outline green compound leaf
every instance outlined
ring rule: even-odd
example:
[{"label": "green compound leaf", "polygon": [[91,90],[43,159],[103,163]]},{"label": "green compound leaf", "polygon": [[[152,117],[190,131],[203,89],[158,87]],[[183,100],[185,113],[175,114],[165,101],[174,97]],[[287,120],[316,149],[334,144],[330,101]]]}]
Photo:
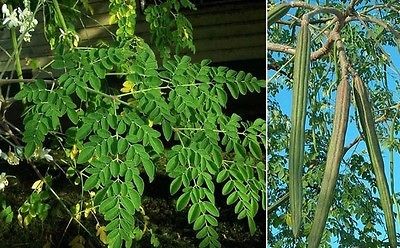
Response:
[{"label": "green compound leaf", "polygon": [[[264,177],[259,176],[266,167],[252,171],[252,166],[262,155],[262,143],[256,143],[260,132],[265,132],[265,123],[244,124],[239,116],[226,117],[222,112],[227,103],[229,93],[236,99],[241,94],[258,90],[263,86],[249,74],[234,71],[224,67],[211,67],[209,59],[195,65],[188,56],[167,58],[163,62],[164,68],[159,67],[153,51],[138,37],[134,37],[132,51],[118,48],[84,49],[72,50],[63,55],[57,55],[55,65],[67,70],[58,80],[59,84],[49,90],[43,81],[26,85],[16,98],[27,101],[33,114],[27,113],[27,128],[22,141],[26,144],[24,152],[27,156],[33,154],[37,147],[42,147],[47,134],[60,128],[60,118],[67,116],[74,125],[66,135],[67,148],[75,144],[81,149],[77,159],[78,164],[89,164],[79,168],[88,176],[82,186],[85,191],[95,190],[94,204],[104,217],[109,247],[130,246],[145,235],[140,228],[143,223],[136,223],[136,213],[140,208],[145,185],[140,173],[146,172],[150,182],[155,179],[155,161],[167,159],[166,171],[172,180],[169,191],[173,195],[179,193],[176,205],[178,211],[188,209],[188,222],[192,224],[201,247],[221,247],[215,227],[218,223],[219,210],[215,203],[215,193],[219,189],[215,183],[222,183],[222,191],[240,218],[252,217],[257,213],[260,200],[266,208],[265,197],[259,200],[261,190],[265,191],[265,186],[253,182],[254,174],[260,182]],[[127,74],[123,79],[134,83],[133,92],[128,96],[110,88],[102,81],[110,71]],[[181,40],[177,47],[188,47],[182,32],[186,30],[188,40],[192,40],[192,29],[185,18],[178,13],[174,18],[179,26],[175,39]],[[127,15],[117,20],[119,34],[128,36],[126,30],[130,29]],[[164,150],[164,140],[180,143],[171,149]],[[186,0],[176,1],[176,8],[192,5]],[[164,56],[171,53],[173,47],[159,51]],[[166,40],[161,40],[156,46],[161,46]],[[162,139],[157,125],[162,127]],[[238,135],[238,129],[243,130],[244,135]],[[136,11],[123,7],[123,11]],[[157,128],[151,127],[153,123]]]},{"label": "green compound leaf", "polygon": [[207,210],[207,212],[216,217],[219,217],[219,212],[216,206],[210,202],[203,202],[204,205],[206,210]]},{"label": "green compound leaf", "polygon": [[199,203],[194,203],[196,204],[193,204],[190,208],[188,212],[188,223],[191,224],[200,216],[201,211],[199,205]]},{"label": "green compound leaf", "polygon": [[83,187],[85,191],[88,191],[94,188],[97,184],[99,180],[98,174],[92,174],[85,182]]},{"label": "green compound leaf", "polygon": [[155,171],[155,167],[152,161],[148,159],[142,159],[143,166],[147,175],[148,175],[150,183],[151,182],[154,180]]},{"label": "green compound leaf", "polygon": [[249,216],[247,216],[248,224],[251,236],[252,235],[254,235],[256,231],[256,226],[255,222],[253,218]]},{"label": "green compound leaf", "polygon": [[190,200],[190,192],[186,192],[184,193],[179,197],[177,201],[176,206],[177,211],[181,211],[182,210],[186,207]]},{"label": "green compound leaf", "polygon": [[77,130],[76,137],[77,140],[81,140],[85,138],[92,130],[92,124],[83,124],[82,127]]},{"label": "green compound leaf", "polygon": [[35,142],[33,141],[27,143],[24,150],[24,154],[26,158],[30,158],[33,154],[35,152],[36,148],[37,147]]},{"label": "green compound leaf", "polygon": [[95,150],[95,147],[89,146],[87,146],[82,149],[80,153],[77,160],[77,163],[80,164],[86,163],[92,156]]},{"label": "green compound leaf", "polygon": [[193,229],[196,231],[202,229],[206,222],[205,216],[204,215],[200,215],[196,220],[194,223]]},{"label": "green compound leaf", "polygon": [[168,121],[164,120],[162,123],[162,130],[165,138],[168,142],[171,139],[172,135],[172,127],[170,123]]},{"label": "green compound leaf", "polygon": [[133,202],[127,197],[121,197],[121,202],[123,206],[127,211],[128,209],[128,212],[133,213],[135,212],[135,206]]},{"label": "green compound leaf", "polygon": [[226,84],[230,92],[234,99],[238,99],[239,95],[239,89],[237,84],[235,83],[228,83]]},{"label": "green compound leaf", "polygon": [[180,176],[176,178],[171,182],[170,187],[170,191],[171,195],[173,195],[179,190],[182,185],[182,177]]},{"label": "green compound leaf", "polygon": [[163,153],[164,149],[164,147],[161,141],[157,138],[150,138],[150,143],[154,150],[159,154]]},{"label": "green compound leaf", "polygon": [[116,197],[112,196],[113,197],[110,197],[102,201],[100,205],[99,209],[101,213],[104,213],[115,207],[117,203],[117,201]]},{"label": "green compound leaf", "polygon": [[99,91],[101,88],[101,82],[99,78],[93,74],[90,74],[89,79],[89,83],[91,87],[95,90]]},{"label": "green compound leaf", "polygon": [[262,152],[260,147],[258,143],[252,140],[250,140],[249,143],[250,152],[257,158],[262,159]]}]

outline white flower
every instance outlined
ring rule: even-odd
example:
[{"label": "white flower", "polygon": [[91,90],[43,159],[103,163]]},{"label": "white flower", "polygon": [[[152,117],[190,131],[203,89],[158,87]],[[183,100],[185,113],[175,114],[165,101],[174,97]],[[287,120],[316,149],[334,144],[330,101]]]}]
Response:
[{"label": "white flower", "polygon": [[4,191],[4,189],[8,184],[8,182],[7,177],[5,173],[1,173],[0,176],[0,191]]},{"label": "white flower", "polygon": [[61,29],[59,29],[61,33],[60,38],[63,40],[71,38],[72,40],[73,45],[76,47],[78,46],[79,40],[79,36],[74,32],[70,30],[64,31],[64,30],[60,28]]},{"label": "white flower", "polygon": [[66,32],[64,32],[64,30],[60,28],[59,29],[61,33],[60,38],[63,39],[66,37]]},{"label": "white flower", "polygon": [[48,162],[50,162],[54,160],[52,156],[48,153],[52,150],[51,149],[47,149],[41,148],[43,149],[37,149],[35,152],[35,157],[42,159],[44,158]]},{"label": "white flower", "polygon": [[7,155],[8,156],[7,161],[10,165],[18,165],[20,161],[20,160],[16,155],[16,154],[10,151],[9,151]]},{"label": "white flower", "polygon": [[24,41],[29,43],[31,40],[32,35],[30,33],[26,33],[23,38]]},{"label": "white flower", "polygon": [[7,15],[5,19],[3,21],[3,25],[8,25],[8,28],[16,27],[19,26],[20,22],[18,19],[17,14],[17,10],[13,10],[13,12],[11,14]]},{"label": "white flower", "polygon": [[19,14],[19,19],[21,22],[20,30],[19,30],[21,34],[24,34],[24,38],[23,36],[24,41],[29,42],[30,42],[31,34],[29,33],[34,31],[34,29],[38,23],[38,21],[34,18],[34,14],[27,8],[25,8],[22,12],[20,9],[18,10]]},{"label": "white flower", "polygon": [[36,180],[38,181],[35,181],[31,188],[39,193],[40,191],[41,193],[44,183],[44,181],[40,180]]},{"label": "white flower", "polygon": [[8,17],[10,14],[9,10],[6,4],[3,4],[2,7],[3,18]]},{"label": "white flower", "polygon": [[48,149],[43,149],[43,151],[41,155],[44,159],[46,159],[47,162],[50,162],[54,160],[53,157],[48,153],[52,150]]}]

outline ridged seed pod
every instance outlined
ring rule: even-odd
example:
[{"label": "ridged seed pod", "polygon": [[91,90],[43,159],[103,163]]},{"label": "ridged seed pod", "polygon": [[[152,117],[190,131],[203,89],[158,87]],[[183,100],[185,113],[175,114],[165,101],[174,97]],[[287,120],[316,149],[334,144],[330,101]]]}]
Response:
[{"label": "ridged seed pod", "polygon": [[384,214],[390,245],[392,248],[397,247],[396,233],[395,228],[394,217],[390,195],[387,181],[384,170],[384,165],[381,150],[375,128],[375,121],[372,112],[372,107],[369,100],[367,89],[359,76],[355,74],[353,81],[355,93],[355,99],[364,136],[367,148],[373,168],[376,179],[378,189],[380,196],[380,200]]},{"label": "ridged seed pod", "polygon": [[342,80],[339,84],[337,89],[336,102],[332,134],[327,153],[326,165],[316,208],[315,215],[310,233],[308,237],[308,248],[318,248],[324,231],[326,222],[330,209],[332,201],[334,195],[334,191],[339,171],[340,163],[343,157],[344,145],[348,122],[350,99],[350,87],[347,80]]},{"label": "ridged seed pod", "polygon": [[308,20],[303,20],[298,38],[296,50],[294,57],[293,84],[292,110],[291,121],[291,128],[289,150],[289,195],[291,214],[293,233],[295,237],[299,236],[301,223],[302,203],[302,180],[304,157],[304,142],[305,122],[307,102],[307,94],[310,64],[310,56],[311,52],[310,45],[311,41],[310,37],[311,35],[308,26]]},{"label": "ridged seed pod", "polygon": [[277,4],[279,5],[275,5],[271,10],[267,11],[267,19],[268,27],[279,20],[285,15],[287,14],[290,9],[290,5],[286,4]]}]

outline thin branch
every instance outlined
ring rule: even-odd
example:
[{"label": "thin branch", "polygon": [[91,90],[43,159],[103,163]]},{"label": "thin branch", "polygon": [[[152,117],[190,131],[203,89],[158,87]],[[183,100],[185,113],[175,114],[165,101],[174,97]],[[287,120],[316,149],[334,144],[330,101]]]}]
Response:
[{"label": "thin branch", "polygon": [[344,18],[343,13],[339,10],[335,8],[329,7],[323,7],[319,8],[316,8],[312,11],[304,15],[304,19],[305,17],[308,21],[309,20],[315,15],[320,14],[332,14],[336,16],[337,17],[332,20],[337,21],[334,19],[342,19]]},{"label": "thin branch", "polygon": [[286,201],[289,199],[289,193],[286,193],[275,202],[267,208],[268,215],[269,214],[270,214],[274,211],[281,205]]},{"label": "thin branch", "polygon": [[[48,187],[50,191],[53,195],[58,201],[62,206],[71,218],[74,216],[69,209],[58,195],[51,187],[47,181],[40,172],[32,161],[28,160],[27,161],[31,166],[34,171],[41,181],[43,181]],[[74,219],[89,235],[89,236],[94,238],[93,234],[78,220],[75,217]]]},{"label": "thin branch", "polygon": [[[268,63],[268,70],[270,70],[270,69],[275,71],[279,71],[281,67],[282,66],[275,61],[273,61]],[[281,71],[281,75],[282,74],[288,78],[288,79],[292,79],[292,73],[289,73],[285,71]]]},{"label": "thin branch", "polygon": [[351,0],[350,4],[349,5],[346,10],[346,14],[348,15],[352,13],[353,11],[354,13],[354,9],[356,5],[361,1],[359,0]]},{"label": "thin branch", "polygon": [[[19,82],[29,83],[33,83],[37,81],[39,79],[0,79],[0,86],[6,85],[8,84],[21,83]],[[55,82],[57,80],[42,80],[47,84],[51,84]]]},{"label": "thin branch", "polygon": [[311,58],[312,59],[314,60],[319,58],[327,54],[331,49],[333,43],[337,37],[335,36],[337,35],[344,24],[344,17],[342,13],[336,9],[332,8],[322,8],[324,9],[316,10],[307,14],[307,17],[311,16],[318,13],[325,13],[325,12],[333,14],[336,16],[332,21],[332,23],[336,23],[335,26],[328,36],[328,39],[326,43],[320,48],[316,51],[312,53]]},{"label": "thin branch", "polygon": [[312,10],[315,10],[317,7],[314,6],[306,3],[304,2],[296,1],[298,2],[292,2],[288,4],[293,8],[296,7],[304,8]]},{"label": "thin branch", "polygon": [[281,44],[279,44],[271,42],[267,42],[267,50],[273,50],[271,51],[281,52],[293,55],[295,54],[295,49],[290,46]]},{"label": "thin branch", "polygon": [[[323,18],[315,20],[310,20],[309,24],[313,25],[318,24],[324,24],[328,22],[333,20],[333,18],[331,17],[327,18]],[[295,26],[300,26],[300,21],[294,20],[296,21],[292,21],[278,20],[277,23],[290,26],[297,25]]]},{"label": "thin branch", "polygon": [[399,110],[400,108],[400,102],[396,103],[395,104],[388,107],[382,108],[375,111],[376,112],[384,111],[388,110],[395,109]]},{"label": "thin branch", "polygon": [[[387,4],[375,4],[371,6],[363,6],[363,7],[367,9],[365,9],[362,11],[358,13],[362,14],[366,14],[371,11],[377,9],[388,8],[389,6],[389,8],[391,7]],[[367,8],[365,7],[369,7]]]},{"label": "thin branch", "polygon": [[359,15],[357,16],[349,16],[345,19],[345,23],[347,23],[353,21],[368,22],[376,24],[390,31],[395,37],[399,39],[400,37],[400,32],[384,21],[381,20],[370,16],[363,16]]},{"label": "thin branch", "polygon": [[[328,36],[327,42],[321,47],[317,50],[311,54],[311,59],[314,60],[318,59],[327,54],[331,49],[332,45],[334,41],[334,34],[339,32],[339,30],[343,27],[345,18],[341,12],[334,8],[317,8],[302,17],[307,20],[311,18],[312,16],[317,14],[322,13],[334,14],[336,17],[332,19],[331,23],[326,26],[321,33],[334,23],[337,23],[333,29]],[[295,49],[289,46],[268,42],[267,45],[267,49],[274,51],[287,53],[288,54],[294,55]]]},{"label": "thin branch", "polygon": [[343,152],[343,156],[354,146],[360,142],[362,139],[363,141],[363,137],[361,136],[359,136],[353,140],[348,146],[344,147]]},{"label": "thin branch", "polygon": [[116,96],[109,95],[100,91],[95,90],[88,87],[83,88],[90,92],[95,93],[102,96],[109,98],[118,102],[124,105],[129,106],[131,107],[132,105],[127,102],[124,101],[120,99]]}]

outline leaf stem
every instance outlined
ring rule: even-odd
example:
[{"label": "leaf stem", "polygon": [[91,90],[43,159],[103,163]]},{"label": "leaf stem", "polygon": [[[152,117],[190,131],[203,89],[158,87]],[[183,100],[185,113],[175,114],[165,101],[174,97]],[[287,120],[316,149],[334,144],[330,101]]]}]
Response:
[{"label": "leaf stem", "polygon": [[117,97],[119,96],[115,96],[109,95],[100,91],[95,90],[88,87],[85,87],[86,90],[90,92],[95,93],[102,96],[112,99],[118,102],[127,106],[132,107],[132,105],[127,102],[122,100]]},{"label": "leaf stem", "polygon": [[67,29],[68,29],[66,24],[62,13],[60,9],[59,4],[57,0],[53,0],[54,7],[56,12],[57,16],[59,19],[60,20],[63,31],[65,31],[66,33]]},{"label": "leaf stem", "polygon": [[[14,51],[15,67],[18,79],[23,79],[21,66],[20,59],[19,47],[17,42],[16,33],[15,27],[14,27],[10,29],[10,30],[12,45]],[[20,89],[22,89],[23,85],[22,81],[21,83],[20,81]]]}]

